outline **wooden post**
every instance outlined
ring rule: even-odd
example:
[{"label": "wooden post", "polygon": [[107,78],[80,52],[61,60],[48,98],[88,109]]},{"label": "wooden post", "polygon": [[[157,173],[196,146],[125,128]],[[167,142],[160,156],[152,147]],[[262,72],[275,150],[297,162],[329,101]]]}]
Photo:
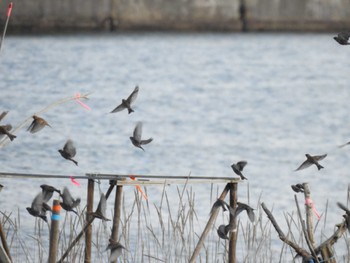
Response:
[{"label": "wooden post", "polygon": [[[238,229],[236,223],[236,219],[231,213],[230,216],[230,225],[233,225],[233,229],[237,229],[235,230],[237,231],[231,232],[229,243],[228,260],[229,263],[236,263],[236,248]],[[230,206],[235,209],[237,205],[237,183],[231,183],[229,184],[230,188]]]},{"label": "wooden post", "polygon": [[[94,191],[94,182],[93,178],[88,180],[87,199],[87,207],[86,222],[88,222],[91,220],[92,216],[90,215],[93,211]],[[91,254],[92,234],[92,227],[91,223],[86,227],[85,234],[85,258],[84,262],[86,263],[90,263],[91,261]]]},{"label": "wooden post", "polygon": [[313,205],[311,197],[311,195],[308,183],[303,183],[305,200],[306,217],[306,221],[307,231],[308,237],[313,248],[314,250],[316,246],[316,244],[314,239],[313,222]]},{"label": "wooden post", "polygon": [[[198,256],[206,238],[211,228],[214,223],[217,216],[219,212],[220,207],[218,207],[212,211],[211,215],[200,238],[194,251],[189,261],[190,263],[194,263],[196,259],[197,255]],[[230,187],[228,186],[231,184],[227,184],[224,189],[219,198],[220,200],[224,200],[228,192]]]},{"label": "wooden post", "polygon": [[8,256],[4,250],[4,249],[1,245],[0,248],[0,262],[3,263],[11,263],[12,261]]},{"label": "wooden post", "polygon": [[[83,235],[87,229],[91,224],[94,220],[96,218],[92,217],[91,217],[89,221],[86,223],[84,227],[81,231],[72,242],[69,246],[66,251],[62,256],[57,262],[59,263],[63,263],[65,258],[67,257],[69,253],[78,242]],[[115,184],[110,184],[110,186],[105,196],[107,200],[109,196],[114,187]]]},{"label": "wooden post", "polygon": [[8,258],[12,261],[12,260],[9,249],[7,243],[5,235],[3,229],[1,222],[0,223],[0,235],[3,247],[6,253]]},{"label": "wooden post", "polygon": [[60,212],[61,208],[59,200],[53,200],[52,214],[51,219],[50,239],[49,256],[48,263],[54,263],[56,262],[57,254],[58,242],[59,232]]},{"label": "wooden post", "polygon": [[[122,196],[123,190],[123,186],[119,185],[116,189],[115,201],[114,208],[113,226],[112,230],[111,239],[115,241],[118,241],[118,235],[120,219],[121,212]],[[116,261],[112,262],[114,263],[118,262]]]}]

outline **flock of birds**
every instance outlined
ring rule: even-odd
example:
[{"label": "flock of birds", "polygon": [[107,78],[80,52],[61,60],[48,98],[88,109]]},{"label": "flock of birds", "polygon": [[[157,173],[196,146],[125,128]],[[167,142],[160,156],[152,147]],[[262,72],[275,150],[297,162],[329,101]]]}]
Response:
[{"label": "flock of birds", "polygon": [[[75,209],[80,203],[80,198],[73,198],[67,187],[64,187],[62,192],[51,185],[41,184],[42,191],[36,195],[27,211],[34,217],[38,217],[47,222],[46,211],[52,211],[50,206],[46,203],[52,198],[54,191],[58,193],[62,200],[59,205],[68,212],[72,212],[78,215]],[[233,208],[223,200],[218,199],[213,205],[211,212],[220,207],[225,211],[229,211],[235,220],[243,210],[247,213],[249,220],[253,223],[255,219],[254,209],[248,205],[243,203],[237,202],[237,206]],[[143,145],[148,145],[154,138],[142,139],[142,122],[138,122],[134,129],[133,134],[130,138],[131,143],[136,147],[144,151]],[[122,99],[122,102],[114,109],[109,113],[115,113],[127,109],[129,114],[134,112],[132,105],[136,99],[140,88],[137,85],[127,99]],[[72,140],[68,138],[62,149],[57,150],[63,158],[73,162],[75,165],[79,165],[77,161],[73,159],[76,154],[76,149]],[[305,154],[306,160],[294,171],[298,171],[309,167],[314,164],[318,170],[325,168],[318,163],[325,158],[327,154],[311,156],[310,154]],[[40,131],[46,126],[51,127],[47,121],[41,117],[34,115],[33,120],[27,129],[31,133],[35,133]],[[106,216],[106,197],[102,193],[97,209],[90,215],[105,221],[110,221]],[[112,262],[118,259],[125,247],[118,242],[110,239],[108,247],[111,251],[110,261]],[[223,239],[229,239],[228,234],[236,230],[232,224],[223,224],[218,227],[217,232],[219,237]],[[243,160],[231,165],[233,172],[243,180],[248,180],[242,173],[244,168],[247,164],[247,161]],[[17,136],[11,133],[12,125],[8,124],[6,125],[0,125],[0,141],[3,136],[7,136],[12,142]],[[342,45],[350,45],[349,39],[350,33],[346,32],[341,32],[333,39]],[[342,204],[338,202],[338,206],[347,214],[346,221],[350,233],[350,210]],[[297,184],[291,186],[294,192],[304,192],[303,184]],[[349,142],[339,147],[350,144]]]},{"label": "flock of birds", "polygon": [[[41,218],[43,220],[48,224],[47,216],[47,212],[52,210],[50,206],[46,203],[52,198],[54,192],[57,192],[62,200],[60,203],[61,207],[68,212],[72,212],[78,215],[78,212],[74,209],[80,204],[81,198],[74,198],[66,186],[62,191],[50,185],[43,184],[39,187],[43,190],[37,194],[33,200],[30,207],[26,208],[29,214],[35,217]],[[142,139],[142,122],[137,122],[132,135],[130,138],[131,143],[136,147],[144,151],[143,146],[151,143],[154,138]],[[137,85],[127,99],[122,99],[122,102],[114,109],[109,113],[114,113],[122,111],[126,109],[128,110],[128,114],[134,112],[132,105],[136,99],[140,88]],[[76,148],[72,140],[68,139],[65,143],[62,149],[57,150],[63,158],[72,162],[78,166],[78,162],[74,158],[76,155]],[[98,206],[95,212],[94,212],[89,215],[104,221],[111,221],[106,216],[106,197],[102,192]],[[27,129],[28,132],[32,133],[36,133],[40,131],[46,126],[51,127],[47,121],[41,117],[34,115],[31,123]],[[110,261],[112,262],[116,261],[121,254],[123,249],[127,249],[123,245],[116,241],[110,239],[107,249],[111,249]],[[12,127],[11,123],[4,125],[0,125],[0,140],[6,135],[12,142],[17,136],[11,133]],[[0,121],[2,118],[7,112],[4,112],[0,117]]]}]

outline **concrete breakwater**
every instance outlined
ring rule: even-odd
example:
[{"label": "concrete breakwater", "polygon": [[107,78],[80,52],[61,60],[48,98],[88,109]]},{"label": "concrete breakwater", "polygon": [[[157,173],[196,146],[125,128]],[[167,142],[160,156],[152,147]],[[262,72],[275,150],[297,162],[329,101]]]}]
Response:
[{"label": "concrete breakwater", "polygon": [[[14,5],[9,26],[9,30],[27,32],[81,30],[136,30],[143,29],[166,30],[219,30],[238,31],[243,30],[256,31],[265,30],[270,31],[279,30],[302,31],[336,31],[350,29],[350,0],[331,1],[327,0],[33,0],[29,1],[13,0]],[[5,21],[8,1],[0,1],[1,23]]]}]

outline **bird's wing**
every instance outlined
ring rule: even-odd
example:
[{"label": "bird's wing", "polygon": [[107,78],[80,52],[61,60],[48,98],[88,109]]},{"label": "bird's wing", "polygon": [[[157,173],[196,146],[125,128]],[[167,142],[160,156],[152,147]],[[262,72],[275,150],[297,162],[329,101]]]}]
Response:
[{"label": "bird's wing", "polygon": [[68,204],[66,205],[72,206],[74,202],[73,198],[70,192],[67,187],[64,187],[63,192],[61,196],[63,200],[63,203]]},{"label": "bird's wing", "polygon": [[63,148],[63,151],[69,154],[71,156],[69,157],[74,157],[76,154],[76,149],[72,140],[70,138],[65,144]]},{"label": "bird's wing", "polygon": [[348,215],[350,215],[350,211],[349,210],[346,206],[339,202],[337,202],[338,207],[345,211]]},{"label": "bird's wing", "polygon": [[141,139],[140,144],[143,145],[147,144],[153,141],[153,138],[150,138],[146,140],[142,140]]},{"label": "bird's wing", "polygon": [[348,40],[350,36],[350,32],[340,32],[339,34],[338,32],[338,37],[343,38],[347,40]]},{"label": "bird's wing", "polygon": [[139,142],[141,141],[142,133],[142,122],[138,122],[135,127],[133,134],[134,139]]},{"label": "bird's wing", "polygon": [[306,160],[294,171],[296,171],[301,170],[306,168],[312,165],[312,163],[310,161]]},{"label": "bird's wing", "polygon": [[239,161],[237,164],[237,166],[239,170],[239,171],[243,171],[243,168],[247,165],[247,161]]},{"label": "bird's wing", "polygon": [[312,156],[312,158],[313,158],[317,161],[324,159],[327,155],[328,154],[323,154],[325,155]]},{"label": "bird's wing", "polygon": [[102,192],[100,199],[97,209],[97,211],[105,217],[106,213],[106,198],[104,194]]},{"label": "bird's wing", "polygon": [[43,203],[43,197],[41,191],[33,200],[31,206],[32,209],[39,212],[42,211]]},{"label": "bird's wing", "polygon": [[33,127],[35,124],[35,120],[34,119],[28,128],[27,127],[27,131],[33,132],[31,131]]},{"label": "bird's wing", "polygon": [[121,102],[121,104],[116,107],[116,108],[111,111],[111,113],[113,113],[121,111],[125,109],[126,108]]},{"label": "bird's wing", "polygon": [[137,85],[134,90],[129,96],[127,99],[128,103],[131,104],[136,100],[138,94],[139,88]]}]

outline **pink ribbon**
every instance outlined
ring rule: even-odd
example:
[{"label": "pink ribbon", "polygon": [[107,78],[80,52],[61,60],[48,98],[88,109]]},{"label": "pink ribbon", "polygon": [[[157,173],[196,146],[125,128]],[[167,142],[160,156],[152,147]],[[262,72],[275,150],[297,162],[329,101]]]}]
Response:
[{"label": "pink ribbon", "polygon": [[312,200],[310,199],[312,198],[306,198],[305,201],[305,205],[311,205],[311,207],[314,213],[318,219],[319,220],[320,220],[320,216],[321,217],[319,213],[318,213]]},{"label": "pink ribbon", "polygon": [[77,186],[80,186],[80,183],[75,180],[73,176],[70,176],[70,178],[71,182]]},{"label": "pink ribbon", "polygon": [[11,2],[10,2],[7,13],[7,17],[10,17],[12,8],[13,7],[13,3]]},{"label": "pink ribbon", "polygon": [[91,108],[87,105],[83,103],[83,102],[79,100],[81,97],[80,93],[76,93],[75,98],[76,102],[80,104],[82,106],[88,110],[91,110]]}]

